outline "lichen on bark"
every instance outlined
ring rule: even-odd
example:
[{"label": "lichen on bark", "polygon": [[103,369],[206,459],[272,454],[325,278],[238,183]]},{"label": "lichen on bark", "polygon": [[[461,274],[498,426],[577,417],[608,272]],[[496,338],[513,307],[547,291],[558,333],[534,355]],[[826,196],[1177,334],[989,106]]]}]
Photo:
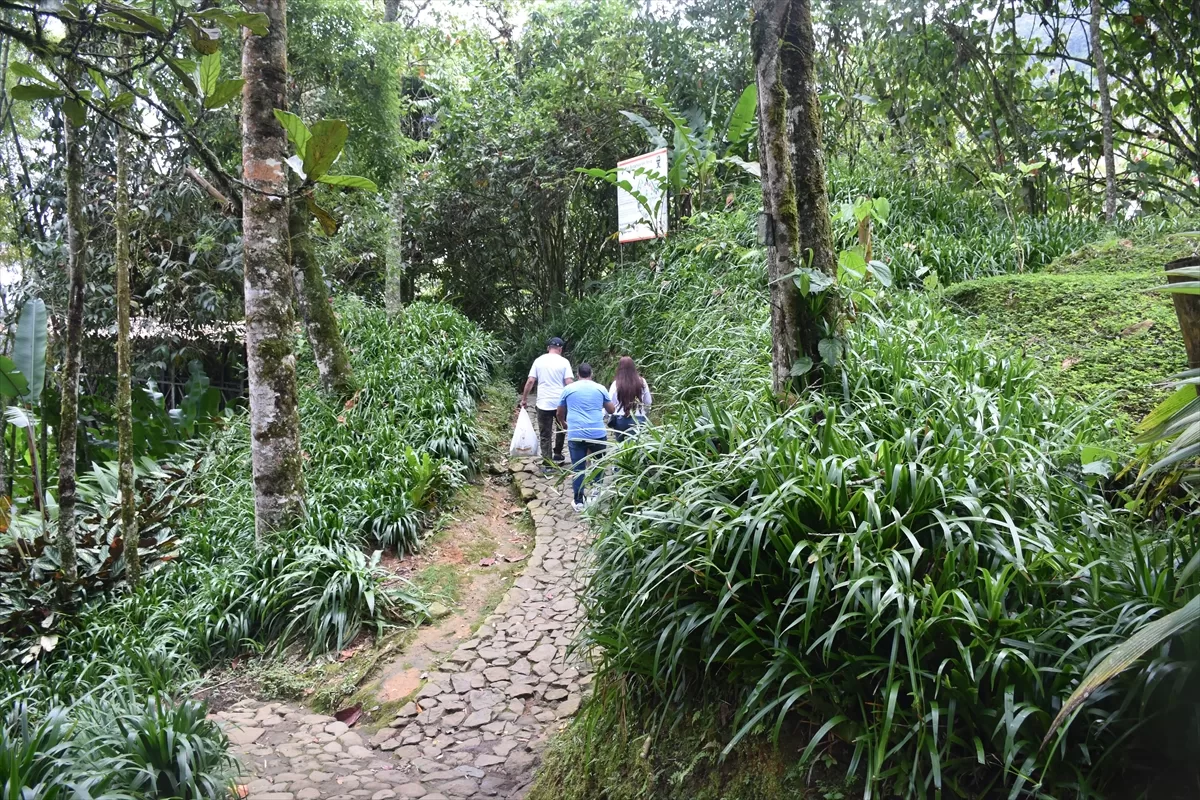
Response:
[{"label": "lichen on bark", "polygon": [[133,460],[130,321],[130,278],[128,165],[131,142],[127,131],[122,127],[117,130],[116,153],[116,178],[113,215],[116,234],[115,252],[117,322],[116,356],[117,360],[118,483],[120,498],[120,523],[127,580],[132,585],[138,584],[141,572]]},{"label": "lichen on bark", "polygon": [[286,0],[249,0],[245,10],[267,15],[269,34],[259,37],[247,30],[243,33],[243,173],[246,184],[243,194],[243,246],[245,321],[249,390],[252,464],[255,500],[256,533],[260,538],[298,523],[304,511],[294,345],[293,280],[291,265],[285,132],[274,116],[275,108],[286,108],[287,59]]},{"label": "lichen on bark", "polygon": [[772,379],[774,391],[781,397],[819,373],[813,370],[801,375],[794,374],[794,366],[807,356],[815,366],[821,359],[818,343],[827,335],[837,331],[838,303],[835,289],[816,295],[803,297],[791,276],[799,266],[836,276],[819,132],[819,111],[816,106],[811,13],[808,0],[754,0],[751,38],[759,100],[759,129],[764,211],[772,221],[774,245],[768,248],[772,344]]},{"label": "lichen on bark", "polygon": [[[75,583],[78,578],[76,546],[76,459],[79,389],[86,266],[88,252],[83,193],[83,175],[82,126],[67,113],[63,113],[64,128],[67,238],[68,242],[68,260],[67,264],[68,294],[64,351],[60,381],[60,420],[58,428],[59,490],[58,548],[64,583]],[[75,70],[70,70],[67,81],[75,79]]]},{"label": "lichen on bark", "polygon": [[386,256],[386,268],[384,294],[385,308],[392,319],[399,318],[403,313],[405,269],[404,254],[404,232],[405,216],[403,191],[397,187],[393,193],[389,204],[392,217],[392,226],[388,239],[388,250]]},{"label": "lichen on bark", "polygon": [[[295,196],[290,204],[289,231],[295,285],[308,340],[317,365],[322,390],[335,397],[344,399],[352,395],[356,387],[344,342],[327,289],[323,272],[315,256],[311,236],[312,215],[302,197]],[[294,187],[299,188],[299,181],[293,180]]]}]

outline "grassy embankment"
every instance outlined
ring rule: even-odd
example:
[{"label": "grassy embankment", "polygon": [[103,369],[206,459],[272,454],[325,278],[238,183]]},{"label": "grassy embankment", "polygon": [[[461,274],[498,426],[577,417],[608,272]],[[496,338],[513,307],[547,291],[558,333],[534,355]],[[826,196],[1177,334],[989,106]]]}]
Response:
[{"label": "grassy embankment", "polygon": [[[575,359],[604,364],[620,353],[634,354],[668,407],[661,423],[619,454],[610,503],[594,516],[599,564],[584,597],[590,613],[589,641],[603,649],[602,684],[608,687],[554,747],[532,798],[839,797],[866,783],[904,796],[939,785],[961,797],[1041,790],[1059,798],[1141,784],[1187,765],[1188,708],[1161,678],[1171,670],[1132,671],[1104,692],[1054,746],[1038,750],[1056,709],[1098,653],[1144,620],[1181,605],[1195,590],[1178,575],[1193,546],[1189,527],[1158,527],[1110,504],[1098,479],[1080,472],[1082,448],[1116,435],[1114,404],[1087,409],[1069,397],[1053,398],[1054,379],[1034,361],[945,310],[941,295],[887,291],[849,330],[846,364],[828,374],[825,389],[783,413],[768,398],[765,288],[748,205],[705,218],[639,263],[529,338],[531,353],[550,332],[568,338]],[[1187,665],[1200,644],[1189,635],[1159,665]],[[1141,365],[1159,378],[1173,369],[1167,351],[1142,356]],[[1078,243],[1064,239],[1044,260],[1065,270]],[[890,243],[924,253],[935,239]],[[1120,371],[1097,354],[1094,369]]]}]

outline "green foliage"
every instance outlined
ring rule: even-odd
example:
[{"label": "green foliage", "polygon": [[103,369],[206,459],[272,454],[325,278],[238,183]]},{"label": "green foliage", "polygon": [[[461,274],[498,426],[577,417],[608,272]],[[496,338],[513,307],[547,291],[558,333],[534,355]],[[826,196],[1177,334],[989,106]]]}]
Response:
[{"label": "green foliage", "polygon": [[93,733],[86,740],[93,759],[99,760],[105,770],[115,774],[114,786],[136,797],[159,798],[179,798],[183,800],[217,800],[228,797],[232,787],[235,763],[227,752],[227,740],[214,721],[206,719],[207,709],[203,703],[189,699],[176,703],[160,697],[152,697],[140,704],[131,702],[115,716],[105,713],[83,723]]},{"label": "green foliage", "polygon": [[450,41],[443,34],[429,39],[420,50],[421,61],[407,75],[411,112],[404,122],[411,135],[426,137],[429,157],[415,162],[403,188],[405,229],[413,234],[405,254],[406,279],[414,294],[421,289],[452,300],[472,318],[498,330],[518,329],[582,292],[608,268],[612,245],[606,242],[615,228],[615,190],[572,174],[575,166],[614,165],[641,147],[641,133],[625,123],[617,111],[637,103],[632,86],[642,84],[634,75],[643,65],[641,33],[626,4],[609,0],[584,6],[556,1],[532,10],[520,33],[498,48],[481,29],[463,30]]},{"label": "green foliage", "polygon": [[[760,178],[758,161],[748,162],[739,155],[747,151],[743,146],[754,133],[757,108],[757,86],[751,82],[743,91],[729,112],[727,127],[722,136],[698,109],[685,114],[675,109],[662,97],[652,93],[648,101],[672,126],[669,136],[639,114],[626,110],[619,113],[645,131],[652,147],[669,149],[669,170],[667,175],[650,176],[681,203],[688,197],[688,207],[677,206],[676,215],[689,215],[704,208],[704,200],[719,174],[725,173],[728,184],[736,183],[735,169]],[[647,209],[652,219],[658,217],[654,210]]]},{"label": "green foliage", "polygon": [[25,302],[20,313],[12,352],[14,364],[27,381],[27,390],[21,393],[21,398],[37,406],[45,381],[47,329],[47,320],[45,304],[41,299],[34,297]]},{"label": "green foliage", "polygon": [[[255,542],[248,425],[244,414],[236,414],[191,450],[197,462],[192,475],[169,486],[166,504],[144,496],[138,504],[142,514],[162,513],[159,523],[148,517],[140,525],[144,560],[156,564],[135,591],[81,597],[67,605],[52,605],[54,553],[40,541],[32,563],[33,594],[6,580],[0,596],[6,655],[12,660],[52,633],[55,645],[22,670],[10,663],[3,674],[48,707],[70,703],[90,691],[100,713],[126,720],[111,731],[110,751],[129,767],[121,773],[141,782],[135,792],[150,792],[148,781],[167,781],[154,790],[175,796],[216,797],[225,789],[210,791],[221,746],[202,729],[203,712],[183,707],[124,708],[112,691],[173,696],[216,660],[248,650],[299,642],[314,654],[345,646],[362,631],[423,618],[425,602],[417,590],[380,567],[380,547],[415,550],[430,513],[464,481],[478,443],[473,402],[483,391],[496,355],[494,342],[456,311],[442,305],[412,304],[399,325],[357,299],[340,305],[342,327],[362,389],[349,402],[333,404],[318,393],[315,364],[301,352],[301,414],[309,513],[305,524],[261,544]],[[120,555],[113,472],[106,467],[81,483],[81,585],[113,588],[92,573],[117,575]],[[7,574],[16,574],[27,555],[17,548],[5,552]],[[178,768],[174,775],[157,769],[170,758]]]},{"label": "green foliage", "polygon": [[110,705],[86,696],[71,708],[52,705],[43,708],[24,695],[5,697],[6,712],[0,728],[0,782],[6,798],[52,800],[87,796],[97,800],[177,798],[181,800],[222,800],[230,795],[235,764],[227,753],[227,739],[214,722],[207,719],[204,704],[188,699],[177,703],[157,696],[142,702],[118,694]]},{"label": "green foliage", "polygon": [[[1011,222],[1003,208],[996,205],[989,191],[957,184],[952,178],[935,174],[918,179],[901,164],[881,153],[865,159],[835,161],[830,168],[830,203],[859,218],[857,213],[873,210],[863,206],[863,198],[881,198],[889,201],[882,220],[876,212],[872,235],[875,257],[888,264],[898,285],[916,287],[929,275],[936,275],[940,285],[990,276],[1042,271],[1057,258],[1103,236],[1103,225],[1092,219],[1057,214],[1041,217],[1017,216]],[[850,247],[853,227],[841,233],[841,247]]]},{"label": "green foliage", "polygon": [[[614,476],[606,503],[594,511],[596,564],[583,598],[590,617],[585,640],[604,654],[603,670],[628,686],[630,701],[688,714],[690,698],[715,694],[736,708],[735,731],[718,742],[733,753],[740,737],[802,729],[802,758],[830,750],[851,776],[882,795],[1086,794],[1106,785],[1124,770],[1187,770],[1195,710],[1182,700],[1195,687],[1187,666],[1200,652],[1200,637],[1189,631],[1156,653],[1153,668],[1124,674],[1090,698],[1080,720],[1048,749],[1038,750],[1055,713],[1109,644],[1189,601],[1195,590],[1179,569],[1198,548],[1191,523],[1156,526],[1112,505],[1083,466],[1111,436],[1106,417],[1048,394],[1031,359],[982,344],[932,297],[890,293],[863,307],[846,333],[846,353],[825,386],[782,412],[770,399],[763,253],[753,242],[750,206],[698,217],[689,231],[655,250],[656,272],[638,263],[530,338],[564,335],[576,359],[603,365],[617,355],[632,354],[666,404],[664,419],[611,456]],[[902,224],[905,196],[892,197],[887,229]]]}]

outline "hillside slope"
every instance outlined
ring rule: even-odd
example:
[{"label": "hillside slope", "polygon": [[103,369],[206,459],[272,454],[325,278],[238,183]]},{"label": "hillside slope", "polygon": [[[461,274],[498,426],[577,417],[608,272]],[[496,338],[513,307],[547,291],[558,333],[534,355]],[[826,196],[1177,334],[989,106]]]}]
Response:
[{"label": "hillside slope", "polygon": [[955,284],[946,291],[947,302],[965,315],[972,330],[1000,350],[1011,348],[1039,360],[1042,379],[1055,391],[1088,404],[1114,409],[1118,414],[1137,420],[1165,396],[1164,379],[1188,366],[1170,295],[1152,291],[1166,282],[1161,272],[1168,261],[1200,253],[1200,235],[1177,234],[1151,237],[1135,242],[1128,239],[1113,239],[1084,247],[1055,261],[1045,273],[997,276]]}]

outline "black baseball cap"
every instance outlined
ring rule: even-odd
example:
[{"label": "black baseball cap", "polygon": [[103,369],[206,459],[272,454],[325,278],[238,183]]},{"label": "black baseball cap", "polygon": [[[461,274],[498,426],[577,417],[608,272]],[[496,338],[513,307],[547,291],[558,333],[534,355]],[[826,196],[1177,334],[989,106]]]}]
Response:
[{"label": "black baseball cap", "polygon": [[564,346],[564,342],[562,338],[555,336],[557,337],[551,337],[547,342],[547,347],[556,347],[560,348]]}]

